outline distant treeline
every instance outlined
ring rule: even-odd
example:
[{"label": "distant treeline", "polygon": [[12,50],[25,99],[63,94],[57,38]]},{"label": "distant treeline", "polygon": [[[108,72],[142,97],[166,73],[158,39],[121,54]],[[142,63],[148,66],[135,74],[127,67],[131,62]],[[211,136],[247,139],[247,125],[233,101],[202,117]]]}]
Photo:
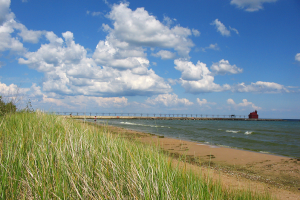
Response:
[{"label": "distant treeline", "polygon": [[34,110],[31,104],[30,98],[28,101],[25,108],[17,110],[16,100],[15,102],[13,98],[7,99],[9,100],[4,100],[2,96],[0,96],[0,116],[3,116],[10,113],[21,112],[33,112]]}]

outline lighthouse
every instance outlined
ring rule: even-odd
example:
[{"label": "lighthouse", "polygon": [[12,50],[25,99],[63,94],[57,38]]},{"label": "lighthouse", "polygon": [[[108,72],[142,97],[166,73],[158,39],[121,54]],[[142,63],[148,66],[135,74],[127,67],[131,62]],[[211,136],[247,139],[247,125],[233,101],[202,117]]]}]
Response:
[{"label": "lighthouse", "polygon": [[253,111],[255,112],[251,112],[248,116],[249,116],[249,119],[258,119],[257,110]]}]

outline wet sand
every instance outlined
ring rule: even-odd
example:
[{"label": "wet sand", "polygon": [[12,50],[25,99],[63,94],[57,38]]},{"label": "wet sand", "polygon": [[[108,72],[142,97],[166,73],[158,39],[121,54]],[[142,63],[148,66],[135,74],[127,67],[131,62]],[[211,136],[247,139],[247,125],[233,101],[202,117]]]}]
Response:
[{"label": "wet sand", "polygon": [[[169,152],[171,156],[178,158],[183,155],[188,162],[189,163],[194,166],[201,167],[204,172],[211,168],[211,174],[217,179],[221,177],[222,182],[234,187],[255,188],[262,192],[266,190],[278,197],[280,199],[286,199],[288,196],[291,199],[300,199],[300,160],[273,155],[235,149],[221,147],[202,144],[200,143],[168,138],[148,137],[144,137],[139,140],[145,143],[157,145],[158,146],[165,151]],[[194,170],[200,170],[191,166],[190,166]]]},{"label": "wet sand", "polygon": [[300,199],[300,159],[296,159],[274,155],[260,153],[235,149],[208,145],[200,143],[170,138],[162,138],[152,134],[140,132],[112,126],[107,126],[108,130],[112,133],[128,139],[138,140],[143,143],[156,146],[175,159],[173,159],[174,164],[185,167],[203,175],[211,177],[216,181],[220,179],[224,187],[233,188],[241,188],[248,189],[260,192],[264,192],[268,191],[271,195],[279,199]]}]

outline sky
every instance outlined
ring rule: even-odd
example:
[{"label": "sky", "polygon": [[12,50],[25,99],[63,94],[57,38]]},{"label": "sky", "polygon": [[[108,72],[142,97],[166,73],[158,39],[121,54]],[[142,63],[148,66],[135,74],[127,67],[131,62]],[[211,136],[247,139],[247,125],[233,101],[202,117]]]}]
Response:
[{"label": "sky", "polygon": [[62,112],[99,112],[176,114],[247,115],[257,109],[260,118],[300,118],[300,80],[300,0],[162,0],[126,1],[102,0],[13,0],[0,0],[0,95],[8,100],[12,98],[17,99],[19,107],[25,106],[29,98],[34,109]]}]

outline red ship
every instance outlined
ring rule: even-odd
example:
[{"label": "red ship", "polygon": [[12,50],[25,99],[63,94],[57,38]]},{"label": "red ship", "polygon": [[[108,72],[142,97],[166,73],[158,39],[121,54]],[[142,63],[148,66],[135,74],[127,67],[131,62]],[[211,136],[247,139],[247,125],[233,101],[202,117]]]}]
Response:
[{"label": "red ship", "polygon": [[257,110],[253,111],[255,112],[251,112],[248,116],[249,116],[249,119],[258,119]]}]

